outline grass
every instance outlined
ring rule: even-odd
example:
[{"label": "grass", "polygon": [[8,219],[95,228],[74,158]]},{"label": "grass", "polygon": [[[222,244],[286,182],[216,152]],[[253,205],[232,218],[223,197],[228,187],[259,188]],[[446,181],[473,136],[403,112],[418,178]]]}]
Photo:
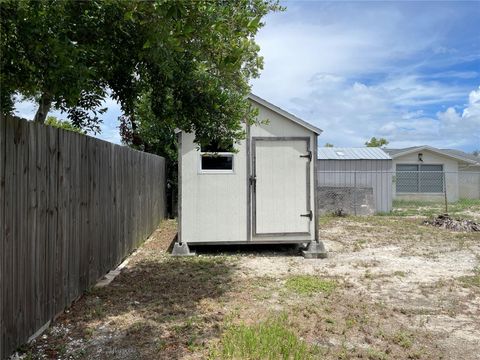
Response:
[{"label": "grass", "polygon": [[393,211],[389,214],[381,214],[379,215],[408,216],[425,216],[429,217],[447,212],[452,216],[473,217],[468,214],[464,214],[467,212],[479,213],[480,217],[480,200],[468,199],[462,199],[456,202],[448,204],[448,211],[446,211],[445,204],[444,202],[436,202],[405,200],[393,200]]},{"label": "grass", "polygon": [[286,282],[286,288],[291,291],[301,295],[312,295],[316,293],[321,292],[327,295],[331,294],[335,289],[337,287],[337,283],[335,281],[322,279],[314,276],[308,275],[296,275],[288,278]]},{"label": "grass", "polygon": [[406,331],[400,330],[402,331],[397,331],[393,336],[393,342],[401,346],[402,348],[407,349],[411,348],[413,345],[414,335],[411,333]]},{"label": "grass", "polygon": [[373,360],[386,360],[389,358],[387,353],[382,351],[381,351],[371,348],[370,347],[367,351],[367,355],[368,359]]},{"label": "grass", "polygon": [[459,278],[464,287],[476,287],[480,288],[480,266],[474,270],[474,275],[467,276],[463,276]]},{"label": "grass", "polygon": [[241,324],[228,326],[220,341],[219,348],[212,352],[210,358],[215,359],[246,359],[244,360],[263,359],[273,360],[280,359],[296,359],[300,360],[307,359],[313,359],[318,352],[317,348],[308,344],[294,333],[288,323],[286,315],[272,317],[262,322],[252,325]]}]

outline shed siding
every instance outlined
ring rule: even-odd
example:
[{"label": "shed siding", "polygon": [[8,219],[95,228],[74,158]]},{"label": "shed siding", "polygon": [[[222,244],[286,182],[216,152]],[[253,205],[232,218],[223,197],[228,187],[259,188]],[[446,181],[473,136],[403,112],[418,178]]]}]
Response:
[{"label": "shed siding", "polygon": [[236,146],[238,153],[234,154],[234,172],[230,174],[208,174],[199,172],[199,149],[195,143],[193,134],[182,133],[182,162],[181,166],[182,172],[182,195],[181,204],[182,214],[181,225],[182,241],[191,242],[216,242],[247,241],[246,218],[246,206],[247,202],[246,193],[246,153],[245,140]]},{"label": "shed siding", "polygon": [[[249,238],[247,231],[247,207],[249,202],[247,162],[252,160],[247,158],[247,141],[241,141],[235,148],[239,151],[234,154],[234,172],[227,174],[208,174],[199,172],[199,148],[194,142],[194,134],[181,133],[181,149],[180,153],[182,158],[180,163],[182,195],[180,200],[181,214],[180,224],[181,240],[190,243],[205,243],[246,242]],[[263,106],[257,103],[252,103],[259,108],[259,124],[250,126],[250,137],[310,137],[310,151],[315,143],[316,134]],[[315,239],[315,233],[312,228],[311,235],[290,235],[286,238],[274,236],[267,236],[255,237],[250,230],[251,241],[272,242],[307,241]],[[310,199],[312,212],[315,208],[314,193],[314,162],[312,161],[310,169]],[[260,123],[264,120],[268,120],[267,124]]]}]

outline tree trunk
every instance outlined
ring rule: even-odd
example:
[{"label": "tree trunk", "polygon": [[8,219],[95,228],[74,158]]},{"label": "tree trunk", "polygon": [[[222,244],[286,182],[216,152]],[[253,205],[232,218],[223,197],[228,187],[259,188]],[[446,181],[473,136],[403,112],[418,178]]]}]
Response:
[{"label": "tree trunk", "polygon": [[35,115],[34,120],[35,122],[44,123],[46,119],[48,113],[51,107],[52,101],[51,97],[47,94],[43,93],[40,98],[39,102],[39,106]]}]

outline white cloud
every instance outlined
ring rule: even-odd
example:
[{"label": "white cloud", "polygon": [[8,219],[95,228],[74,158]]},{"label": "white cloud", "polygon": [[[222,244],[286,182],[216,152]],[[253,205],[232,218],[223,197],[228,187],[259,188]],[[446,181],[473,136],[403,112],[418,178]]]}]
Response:
[{"label": "white cloud", "polygon": [[469,101],[467,105],[461,113],[452,107],[450,107],[444,112],[438,112],[437,116],[440,122],[440,130],[450,136],[466,139],[472,137],[480,145],[480,86],[478,89],[470,92],[469,97]]},{"label": "white cloud", "polygon": [[440,104],[453,93],[459,92],[454,96],[460,96],[460,90],[437,83],[424,84],[418,79],[398,80],[392,79],[376,85],[369,86],[360,82],[352,82],[345,78],[329,74],[316,74],[309,83],[310,91],[308,95],[291,99],[286,105],[289,110],[325,130],[320,139],[320,143],[329,142],[339,146],[362,146],[364,142],[372,136],[384,136],[391,142],[390,146],[399,147],[426,144],[442,147],[461,147],[477,142],[480,136],[480,89],[470,92],[469,102],[462,111],[452,107],[428,117],[420,107],[433,104]]},{"label": "white cloud", "polygon": [[265,59],[265,68],[260,79],[253,81],[253,92],[313,123],[324,130],[319,143],[329,142],[339,146],[361,146],[370,136],[385,136],[394,147],[428,144],[435,146],[472,148],[478,146],[480,129],[478,118],[480,91],[473,91],[466,106],[466,95],[480,83],[479,72],[470,68],[451,67],[466,61],[478,61],[480,54],[474,40],[475,36],[466,36],[463,27],[453,39],[450,30],[456,26],[465,26],[471,19],[464,15],[471,10],[453,6],[448,3],[425,4],[421,3],[343,3],[287,3],[287,12],[267,17],[266,25],[257,38]]}]

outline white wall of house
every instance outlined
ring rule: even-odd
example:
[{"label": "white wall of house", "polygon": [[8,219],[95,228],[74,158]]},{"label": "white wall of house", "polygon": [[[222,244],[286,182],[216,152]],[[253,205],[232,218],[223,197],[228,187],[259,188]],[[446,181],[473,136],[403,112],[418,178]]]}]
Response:
[{"label": "white wall of house", "polygon": [[459,166],[459,197],[462,199],[480,199],[480,166]]},{"label": "white wall of house", "polygon": [[[395,172],[397,164],[422,164],[443,165],[443,170],[445,173],[445,179],[447,195],[447,200],[450,202],[458,201],[459,197],[459,187],[458,174],[459,166],[457,160],[426,150],[419,151],[424,155],[422,157],[423,161],[419,161],[417,152],[412,153],[397,157],[393,159],[393,169]],[[441,201],[445,198],[443,193],[397,193],[395,183],[393,189],[393,199],[410,200]]]}]

